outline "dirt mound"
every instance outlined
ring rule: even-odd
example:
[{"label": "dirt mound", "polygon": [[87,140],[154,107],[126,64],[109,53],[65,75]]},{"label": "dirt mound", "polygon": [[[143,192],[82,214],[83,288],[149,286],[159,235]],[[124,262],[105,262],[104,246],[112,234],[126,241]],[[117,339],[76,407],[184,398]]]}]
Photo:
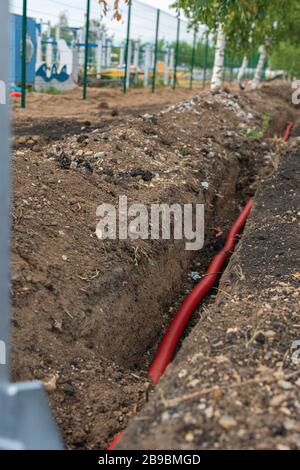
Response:
[{"label": "dirt mound", "polygon": [[219,225],[224,233],[244,200],[256,190],[256,168],[263,167],[263,175],[271,169],[276,145],[271,141],[263,142],[263,113],[290,113],[286,102],[279,97],[271,98],[263,90],[255,94],[233,95],[224,92],[214,97],[208,92],[170,107],[157,114],[144,114],[139,118],[107,123],[98,127],[86,124],[80,133],[72,134],[53,142],[33,139],[34,131],[25,138],[14,155],[13,254],[12,258],[13,326],[13,372],[15,380],[42,379],[47,381],[51,404],[69,447],[99,448],[104,446],[114,434],[125,427],[131,417],[147,399],[149,386],[145,373],[153,350],[171,316],[168,308],[179,292],[191,261],[191,253],[185,251],[180,241],[99,241],[96,235],[96,208],[104,202],[117,206],[120,194],[128,197],[128,203],[206,203],[206,248],[199,256],[200,269],[205,269],[211,248],[216,244],[215,227]]}]

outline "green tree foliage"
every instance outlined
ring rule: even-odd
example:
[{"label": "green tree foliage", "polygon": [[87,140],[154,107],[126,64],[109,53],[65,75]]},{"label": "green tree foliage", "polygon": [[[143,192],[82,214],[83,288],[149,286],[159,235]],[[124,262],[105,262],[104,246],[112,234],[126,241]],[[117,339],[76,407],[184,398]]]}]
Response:
[{"label": "green tree foliage", "polygon": [[300,48],[299,44],[293,44],[289,41],[281,41],[278,45],[272,52],[270,59],[270,64],[273,69],[280,70],[285,70],[292,79],[300,77]]},{"label": "green tree foliage", "polygon": [[190,21],[192,25],[196,26],[200,23],[206,24],[211,31],[215,32],[220,23],[224,25],[224,29],[229,46],[238,50],[242,53],[249,45],[249,38],[252,33],[253,25],[261,23],[265,18],[270,0],[176,0],[174,6],[183,9]]}]

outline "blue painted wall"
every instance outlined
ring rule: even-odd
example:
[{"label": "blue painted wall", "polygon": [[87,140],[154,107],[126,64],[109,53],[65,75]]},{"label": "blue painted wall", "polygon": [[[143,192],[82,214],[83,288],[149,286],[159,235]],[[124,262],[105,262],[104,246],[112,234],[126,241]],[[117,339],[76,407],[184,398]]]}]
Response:
[{"label": "blue painted wall", "polygon": [[[22,30],[22,16],[13,14],[10,14],[10,30],[11,34],[10,49],[10,79],[11,83],[15,83],[19,84],[21,81],[21,64]],[[35,20],[31,18],[27,18],[27,34],[31,41],[33,46],[33,53],[30,61],[26,64],[27,84],[34,84],[35,78],[36,49],[36,24]]]}]

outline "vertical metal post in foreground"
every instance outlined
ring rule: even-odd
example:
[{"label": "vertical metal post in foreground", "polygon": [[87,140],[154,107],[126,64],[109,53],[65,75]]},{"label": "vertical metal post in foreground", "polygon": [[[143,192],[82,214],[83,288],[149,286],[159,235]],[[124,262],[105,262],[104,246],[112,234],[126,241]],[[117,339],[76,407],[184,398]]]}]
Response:
[{"label": "vertical metal post in foreground", "polygon": [[27,33],[27,0],[23,0],[22,23],[22,50],[21,55],[22,59],[21,64],[21,86],[22,90],[21,97],[21,107],[24,108],[26,107],[26,55],[27,49],[26,45]]},{"label": "vertical metal post in foreground", "polygon": [[179,47],[180,29],[180,14],[178,10],[177,27],[176,45],[175,54],[174,75],[173,80],[173,89],[175,89],[177,84],[177,71],[179,56]]},{"label": "vertical metal post in foreground", "polygon": [[10,323],[9,288],[9,191],[10,184],[9,165],[9,19],[8,0],[0,0],[0,7],[0,130],[0,272],[0,450],[18,450],[24,449],[36,450],[61,449],[62,445],[54,422],[50,412],[46,394],[39,382],[26,382],[14,384],[10,383],[9,370],[9,355],[10,345],[9,329]]},{"label": "vertical metal post in foreground", "polygon": [[9,253],[9,173],[9,86],[8,55],[9,51],[8,40],[8,1],[0,0],[0,43],[1,45],[0,54],[0,149],[1,153],[0,158],[0,358],[0,386],[8,381],[8,369],[6,364],[8,360],[9,352],[9,346],[8,342],[9,334]]},{"label": "vertical metal post in foreground", "polygon": [[203,88],[205,88],[207,75],[208,58],[209,40],[209,32],[207,31],[206,35],[206,39],[204,57],[204,62],[203,79]]},{"label": "vertical metal post in foreground", "polygon": [[197,34],[195,29],[194,31],[193,46],[191,62],[191,72],[190,85],[190,89],[192,89],[193,83],[193,75],[195,62],[196,48]]},{"label": "vertical metal post in foreground", "polygon": [[127,29],[127,33],[125,49],[125,70],[124,77],[123,90],[126,95],[127,90],[127,86],[128,72],[130,75],[130,63],[129,50],[130,36],[131,18],[132,0],[129,0],[128,4],[128,8]]},{"label": "vertical metal post in foreground", "polygon": [[156,27],[155,43],[154,62],[153,76],[152,83],[152,92],[155,92],[156,82],[156,71],[157,67],[158,49],[158,45],[159,29],[160,13],[160,9],[157,10]]},{"label": "vertical metal post in foreground", "polygon": [[87,0],[86,17],[86,26],[85,45],[85,49],[84,66],[84,70],[83,91],[83,99],[85,100],[87,97],[87,73],[88,63],[89,43],[89,30],[90,10],[90,0]]}]

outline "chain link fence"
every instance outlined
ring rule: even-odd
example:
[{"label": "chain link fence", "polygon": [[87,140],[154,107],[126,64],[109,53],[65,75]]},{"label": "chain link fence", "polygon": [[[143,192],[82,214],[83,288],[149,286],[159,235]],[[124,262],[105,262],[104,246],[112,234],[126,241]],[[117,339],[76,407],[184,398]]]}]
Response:
[{"label": "chain link fence", "polygon": [[[89,87],[120,87],[126,92],[131,87],[151,87],[153,92],[160,87],[191,87],[195,84],[206,84],[211,78],[215,52],[213,35],[208,32],[203,25],[196,32],[190,28],[188,22],[176,11],[172,14],[156,9],[137,0],[131,0],[120,7],[121,18],[118,22],[112,16],[113,0],[110,0],[110,12],[105,16],[98,0],[85,0],[75,3],[70,0],[12,0],[10,4],[11,56],[11,73],[10,79],[14,95],[21,95],[22,107],[26,106],[26,91],[31,90],[55,93],[62,93],[82,85],[83,91],[83,99],[87,98]],[[227,53],[225,59],[224,80],[236,79],[242,59]],[[248,78],[252,78],[257,56],[250,59]]]},{"label": "chain link fence", "polygon": [[26,92],[30,89],[52,93],[68,91],[78,86],[83,86],[83,98],[87,97],[89,87],[121,87],[125,92],[132,87],[151,87],[153,91],[162,86],[179,87],[192,87],[195,82],[209,80],[213,63],[214,47],[212,38],[207,36],[203,28],[196,34],[190,29],[187,21],[174,12],[174,15],[156,9],[137,0],[131,0],[128,5],[122,4],[120,8],[121,21],[113,20],[111,11],[105,16],[97,0],[85,0],[77,4],[68,0],[12,0],[10,4],[11,54],[11,81],[14,94],[21,94],[23,108],[26,103]]}]

